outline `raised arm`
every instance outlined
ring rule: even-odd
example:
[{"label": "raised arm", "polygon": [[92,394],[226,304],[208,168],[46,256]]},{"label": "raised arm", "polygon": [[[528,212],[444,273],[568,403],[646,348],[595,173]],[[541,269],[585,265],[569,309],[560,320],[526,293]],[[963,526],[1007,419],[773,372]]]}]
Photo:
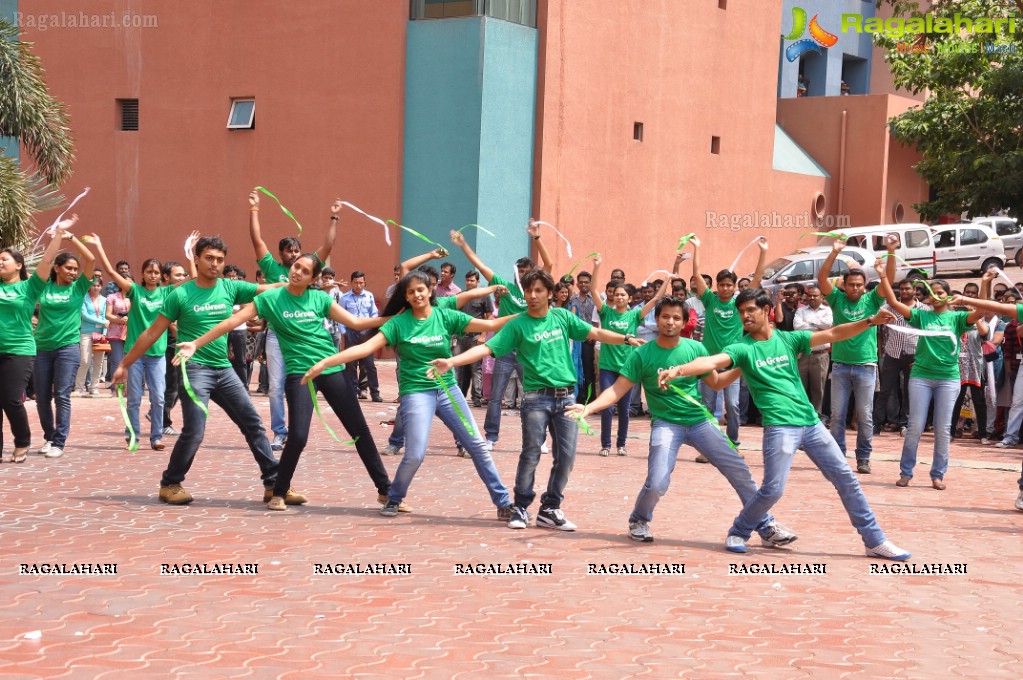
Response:
[{"label": "raised arm", "polygon": [[753,288],[760,288],[766,264],[766,257],[768,249],[768,243],[765,236],[759,237],[758,246],[759,251],[757,264],[751,282]]},{"label": "raised arm", "polygon": [[35,275],[45,282],[49,279],[53,261],[60,250],[64,239],[72,240],[74,237],[69,230],[75,226],[78,220],[77,214],[73,214],[69,219],[62,220],[57,226],[52,235],[51,240],[40,259],[35,271]]},{"label": "raised arm", "polygon": [[531,218],[526,228],[528,234],[529,234],[537,248],[539,264],[540,268],[549,273],[552,271],[553,260],[544,242],[541,237],[539,225]]},{"label": "raised arm", "polygon": [[[674,277],[668,277],[656,295],[644,304],[640,311],[640,316],[641,320],[644,318],[655,308],[658,301],[666,297],[671,288],[672,281]],[[688,319],[688,309],[683,310],[687,315]]]},{"label": "raised arm", "polygon": [[822,293],[825,298],[830,295],[834,288],[829,279],[829,274],[836,260],[838,255],[845,246],[844,242],[836,238],[832,245],[832,249],[825,260],[818,273],[818,283]]},{"label": "raised arm", "polygon": [[179,365],[182,361],[186,361],[192,357],[197,349],[232,331],[243,323],[247,323],[257,317],[257,311],[254,303],[250,302],[241,306],[238,312],[220,322],[204,334],[192,342],[177,342],[177,353],[173,361],[173,365]]},{"label": "raised arm", "polygon": [[602,257],[598,254],[593,260],[593,270],[591,279],[590,296],[594,303],[596,311],[599,315],[605,305],[598,291],[598,286],[592,285],[592,284],[601,280],[599,277],[599,272],[602,261]]},{"label": "raised arm", "polygon": [[125,295],[132,289],[132,281],[121,276],[111,264],[106,254],[99,236],[93,233],[86,236],[91,244],[95,246],[99,258],[100,264],[103,269],[112,279]]},{"label": "raised arm", "polygon": [[323,243],[315,254],[321,263],[326,263],[332,251],[336,239],[337,227],[340,218],[339,214],[343,206],[340,198],[336,198],[333,203],[330,209],[331,214]]},{"label": "raised arm", "polygon": [[343,365],[366,357],[385,347],[387,343],[386,337],[381,333],[370,337],[366,342],[350,347],[339,353],[319,361],[310,368],[302,378],[302,383],[304,384],[316,378],[327,368]]},{"label": "raised arm", "polygon": [[[198,230],[193,230],[189,237],[192,241],[192,248],[193,252],[191,257],[186,257],[189,276],[191,280],[195,280],[198,276],[198,272],[196,258],[194,255],[194,245],[201,235]],[[177,287],[188,281],[184,280],[173,285]]]},{"label": "raised arm", "polygon": [[894,235],[887,235],[885,238],[885,243],[888,255],[886,259],[887,260],[885,274],[883,278],[886,278],[891,286],[895,286],[895,280],[897,268],[896,253],[899,243],[898,237]]},{"label": "raised arm", "polygon": [[70,239],[79,254],[79,276],[86,275],[86,271],[90,273],[94,270],[95,258],[93,254],[84,243],[72,234]]},{"label": "raised arm", "polygon": [[996,275],[994,268],[989,268],[987,271],[983,272],[979,290],[979,297],[985,300],[992,300],[992,291],[993,281]]},{"label": "raised arm", "polygon": [[693,247],[693,275],[695,282],[696,293],[698,297],[702,297],[707,288],[706,283],[702,277],[700,255],[700,239],[694,236],[690,241]]},{"label": "raised arm", "polygon": [[261,230],[258,216],[259,212],[260,201],[259,192],[254,188],[250,193],[248,198],[250,206],[249,234],[255,253],[257,261],[263,258],[269,251],[261,235]]},{"label": "raised arm", "polygon": [[[899,300],[892,287],[887,277],[884,269],[887,265],[883,264],[880,258],[875,261],[874,267],[879,276],[879,284],[878,289],[881,296],[885,298],[889,306],[905,319],[909,319],[912,308]],[[895,258],[887,258],[891,262]]]},{"label": "raised arm", "polygon": [[484,263],[467,243],[462,233],[455,230],[451,230],[450,237],[453,244],[461,248],[466,257],[488,282],[492,281],[495,272]]},{"label": "raised arm", "polygon": [[403,276],[409,272],[417,268],[421,265],[431,260],[443,258],[447,256],[447,252],[443,249],[437,248],[426,253],[412,257],[400,264],[400,276]]}]

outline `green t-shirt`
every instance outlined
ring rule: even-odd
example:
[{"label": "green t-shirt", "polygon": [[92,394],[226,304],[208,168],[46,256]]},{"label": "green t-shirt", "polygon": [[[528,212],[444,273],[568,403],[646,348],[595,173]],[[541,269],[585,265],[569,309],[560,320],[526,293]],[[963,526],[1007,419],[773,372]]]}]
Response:
[{"label": "green t-shirt", "polygon": [[[866,292],[854,303],[850,301],[845,292],[835,287],[826,299],[833,312],[833,325],[837,326],[841,324],[860,321],[876,314],[886,300],[877,290]],[[832,343],[832,358],[834,362],[855,365],[876,364],[878,360],[877,339],[877,328],[868,328],[867,330],[843,341]]]},{"label": "green t-shirt", "polygon": [[742,323],[733,298],[725,302],[721,301],[718,295],[707,288],[700,297],[705,309],[705,323],[703,337],[703,343],[710,355],[721,353],[725,347],[739,341],[742,337]]},{"label": "green t-shirt", "polygon": [[1023,304],[1016,303],[1017,313],[1017,321],[1023,321]]},{"label": "green t-shirt", "polygon": [[[150,291],[138,284],[133,284],[126,297],[131,301],[128,319],[125,343],[125,352],[130,351],[140,334],[153,324],[159,315],[166,297],[174,289],[170,287],[158,287]],[[146,352],[145,356],[164,356],[166,351],[167,343],[166,331]]]},{"label": "green t-shirt", "polygon": [[550,307],[545,317],[537,318],[527,314],[520,314],[509,322],[486,344],[497,358],[518,350],[517,359],[524,369],[523,389],[529,391],[574,386],[578,381],[568,339],[583,341],[594,327],[583,321],[566,309]]},{"label": "green t-shirt", "polygon": [[489,282],[491,286],[501,285],[505,286],[509,292],[500,298],[497,317],[502,317],[525,312],[527,308],[522,290],[514,281],[510,281],[495,273]]},{"label": "green t-shirt", "polygon": [[955,343],[948,336],[918,336],[915,358],[910,376],[933,380],[960,380],[959,355],[959,339],[969,326],[965,321],[969,313],[964,311],[937,313],[931,310],[924,310],[913,308],[907,323],[912,327],[932,331],[949,331],[955,335]]},{"label": "green t-shirt", "polygon": [[443,296],[445,297],[435,298],[434,306],[438,308],[453,310],[457,310],[457,298],[454,296]]},{"label": "green t-shirt", "polygon": [[33,334],[32,317],[35,307],[46,284],[41,278],[33,274],[26,279],[10,283],[0,282],[0,318],[2,325],[0,332],[0,354],[19,356],[34,356],[36,352],[36,342]]},{"label": "green t-shirt", "polygon": [[[399,395],[429,391],[439,387],[438,382],[426,375],[430,360],[451,357],[451,336],[462,333],[473,317],[458,311],[432,306],[430,315],[424,319],[416,319],[410,308],[392,317],[380,328],[389,345],[395,348],[400,358]],[[443,376],[445,385],[452,387],[456,382],[453,370]]]},{"label": "green t-shirt", "polygon": [[[628,310],[621,314],[608,304],[604,304],[599,313],[602,328],[624,335],[630,334],[634,335],[642,319],[639,308]],[[599,369],[619,372],[627,359],[636,349],[630,345],[616,345],[602,344],[598,365]]]},{"label": "green t-shirt", "polygon": [[[328,318],[333,300],[330,295],[319,290],[307,290],[300,296],[295,296],[288,291],[287,286],[269,290],[257,296],[254,301],[258,314],[277,334],[286,369],[286,374],[304,374],[315,362],[336,354],[336,349],[330,334],[324,326],[323,319]],[[326,368],[322,374],[327,375],[343,370],[343,366]]]},{"label": "green t-shirt", "polygon": [[49,351],[80,342],[81,326],[81,310],[84,299],[92,283],[88,276],[81,274],[71,285],[61,286],[47,280],[39,302],[39,320],[36,330],[36,343],[38,351]]},{"label": "green t-shirt", "polygon": [[257,263],[264,274],[268,283],[288,282],[290,274],[290,268],[286,267],[272,256],[268,251]]},{"label": "green t-shirt", "polygon": [[[182,284],[167,295],[160,315],[178,323],[178,342],[193,341],[233,314],[233,306],[251,302],[257,293],[258,285],[243,281],[217,278],[215,285],[208,288],[200,287],[195,280]],[[196,351],[192,361],[214,368],[229,368],[231,364],[228,359],[227,336],[223,335]]]},{"label": "green t-shirt", "polygon": [[[709,354],[702,343],[686,338],[679,338],[679,345],[669,350],[659,346],[656,341],[651,341],[634,350],[625,361],[620,374],[635,383],[642,383],[646,394],[652,418],[684,426],[695,425],[708,419],[704,410],[670,389],[661,391],[658,381],[658,373],[662,370],[687,363]],[[698,377],[676,378],[671,384],[680,388],[698,402],[703,401],[697,389]]]},{"label": "green t-shirt", "polygon": [[740,368],[755,403],[761,412],[764,425],[795,426],[811,426],[819,423],[819,417],[808,399],[799,375],[797,355],[811,353],[810,331],[794,331],[790,332],[774,330],[769,340],[758,341],[746,336],[736,343],[725,348],[724,352],[732,359],[733,365]]}]

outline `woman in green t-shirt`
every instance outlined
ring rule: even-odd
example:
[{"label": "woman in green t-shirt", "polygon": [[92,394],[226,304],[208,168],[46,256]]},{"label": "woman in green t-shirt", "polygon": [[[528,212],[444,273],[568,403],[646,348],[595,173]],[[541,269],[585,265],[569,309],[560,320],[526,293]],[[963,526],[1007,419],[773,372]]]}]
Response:
[{"label": "woman in green t-shirt", "polygon": [[[23,399],[32,371],[37,349],[33,333],[32,318],[35,307],[44,289],[51,266],[63,240],[73,238],[65,230],[76,224],[77,214],[70,219],[62,221],[54,231],[52,240],[43,254],[34,275],[29,276],[22,253],[10,247],[0,250],[0,318],[3,322],[0,326],[0,407],[10,426],[14,439],[13,463],[24,463],[31,442],[31,431]],[[0,458],[2,455],[2,423],[0,423]]]},{"label": "woman in green t-shirt", "polygon": [[943,478],[947,470],[953,406],[960,390],[959,337],[984,314],[981,310],[951,312],[949,305],[949,287],[946,281],[934,279],[930,283],[929,298],[926,302],[933,310],[913,309],[899,300],[884,274],[885,262],[879,258],[874,265],[880,276],[880,291],[892,309],[906,319],[910,327],[937,333],[918,336],[915,359],[908,383],[910,410],[909,422],[903,445],[898,486],[907,487],[911,481],[917,457],[917,448],[933,401],[934,452],[930,474],[933,488],[940,490],[947,488]]},{"label": "woman in green t-shirt", "polygon": [[[595,289],[591,288],[590,293],[602,327],[623,335],[634,335],[644,317],[653,309],[659,299],[665,296],[670,288],[672,277],[667,277],[659,293],[640,308],[628,309],[631,296],[624,281],[613,280],[608,287],[609,298],[606,305]],[[608,389],[617,381],[625,362],[635,349],[631,345],[602,345],[598,362],[599,374],[599,383],[601,391]],[[617,455],[627,456],[625,445],[628,434],[632,393],[631,389],[617,402],[618,428],[616,441]],[[601,445],[600,456],[610,455],[612,416],[611,409],[603,409],[601,413]],[[598,280],[602,259],[599,255],[593,259],[593,280]],[[584,395],[583,399],[588,399],[590,395]]]},{"label": "woman in green t-shirt", "polygon": [[[286,500],[299,459],[307,443],[314,407],[313,398],[302,377],[315,361],[329,357],[336,351],[333,341],[323,322],[327,318],[359,330],[369,330],[380,325],[384,318],[358,318],[343,309],[325,292],[309,288],[320,274],[323,264],[314,254],[303,254],[294,261],[289,271],[287,285],[266,291],[193,342],[178,342],[178,356],[187,360],[200,348],[257,317],[263,318],[279,337],[286,373],[284,390],[288,417],[288,435],[281,456],[276,483],[268,503],[268,510],[286,511]],[[353,387],[340,368],[326,371],[314,381],[314,386],[323,396],[353,440],[358,453],[378,492],[377,502],[384,503],[391,484]],[[405,505],[400,511],[411,512]]]},{"label": "woman in green t-shirt", "polygon": [[513,315],[496,320],[477,319],[456,310],[434,307],[430,277],[422,271],[412,271],[402,277],[382,314],[391,317],[376,334],[363,343],[315,363],[306,374],[305,380],[314,379],[327,369],[357,360],[387,346],[394,347],[400,359],[399,393],[406,440],[405,454],[395,474],[382,515],[392,517],[396,515],[412,481],[424,458],[433,417],[437,415],[453,434],[460,446],[468,452],[498,511],[498,519],[510,518],[511,502],[464,398],[455,385],[453,374],[435,379],[429,365],[434,358],[451,358],[451,336],[466,332],[486,332],[499,330]]},{"label": "woman in green t-shirt", "polygon": [[34,371],[34,383],[36,390],[36,406],[45,442],[38,452],[49,458],[57,458],[63,455],[71,423],[71,396],[81,359],[80,352],[81,308],[92,282],[94,257],[81,241],[71,234],[69,240],[78,252],[78,257],[69,252],[62,252],[54,258],[48,281],[39,299],[38,324],[36,330],[36,355]]}]

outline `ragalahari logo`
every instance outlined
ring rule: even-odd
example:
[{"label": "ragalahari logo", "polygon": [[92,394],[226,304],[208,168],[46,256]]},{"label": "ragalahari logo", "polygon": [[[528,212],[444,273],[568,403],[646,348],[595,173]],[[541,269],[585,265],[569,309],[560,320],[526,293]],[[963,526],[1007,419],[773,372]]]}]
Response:
[{"label": "ragalahari logo", "polygon": [[[784,36],[784,40],[796,40],[785,49],[785,56],[789,62],[793,62],[808,52],[822,53],[822,48],[828,48],[834,46],[838,40],[838,36],[827,31],[818,24],[818,15],[814,15],[807,27],[807,13],[802,7],[793,7],[792,12],[793,19],[792,24],[792,29],[788,35]],[[810,38],[799,39],[805,31],[809,32]]]}]

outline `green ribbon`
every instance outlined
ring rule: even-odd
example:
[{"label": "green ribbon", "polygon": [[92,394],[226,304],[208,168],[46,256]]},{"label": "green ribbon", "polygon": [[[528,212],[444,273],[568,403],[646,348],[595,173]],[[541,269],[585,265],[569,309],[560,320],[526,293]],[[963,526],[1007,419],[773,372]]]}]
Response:
[{"label": "green ribbon", "polygon": [[573,266],[570,270],[562,279],[572,276],[575,271],[588,259],[598,256],[599,252],[595,251],[588,254],[581,260]]},{"label": "green ribbon", "polygon": [[706,407],[702,402],[696,399],[680,388],[673,384],[669,383],[668,387],[690,402],[701,410],[709,421],[713,423],[716,428],[722,433],[729,445],[733,450],[737,450],[736,446],[727,435],[711,412]]},{"label": "green ribbon", "polygon": [[341,444],[340,439],[326,421],[321,412],[319,407],[315,388],[312,379],[307,383],[314,408],[316,414],[325,428],[334,440]]},{"label": "green ribbon", "polygon": [[586,421],[584,417],[580,414],[573,414],[569,416],[576,420],[577,425],[580,431],[584,434],[590,436],[594,436],[595,433],[591,427]]},{"label": "green ribbon", "polygon": [[481,231],[491,236],[496,238],[496,234],[493,233],[479,224],[473,224],[468,224],[463,226],[457,230],[460,234],[465,228],[471,227],[475,227],[479,231]]},{"label": "green ribbon", "polygon": [[188,395],[203,413],[208,417],[209,415],[208,408],[197,396],[191,386],[187,373],[187,368],[186,364],[189,359],[184,357],[179,353],[176,355],[181,358],[182,382]]},{"label": "green ribbon", "polygon": [[898,255],[894,253],[888,253],[881,255],[879,259],[882,259],[890,257],[894,257],[896,261],[901,263],[912,270],[917,271],[921,273],[925,276],[929,276],[929,272],[921,268],[914,267]]},{"label": "green ribbon", "polygon": [[301,225],[297,219],[289,209],[284,206],[276,196],[263,186],[257,186],[256,190],[275,200],[281,209],[288,217],[294,221],[298,229],[298,235],[301,236],[303,230]]},{"label": "green ribbon", "polygon": [[385,221],[419,238],[429,244],[443,250],[447,254],[446,249],[440,244],[432,240],[423,234],[411,228],[401,224],[393,220],[389,219]]},{"label": "green ribbon", "polygon": [[838,232],[821,232],[811,231],[803,234],[800,238],[803,238],[807,235],[815,235],[825,237],[829,237],[837,239],[845,239],[845,234]]},{"label": "green ribbon", "polygon": [[130,434],[129,447],[129,451],[137,451],[139,447],[137,436],[131,424],[130,418],[127,409],[124,396],[124,385],[118,383],[116,390],[120,409],[123,420]]},{"label": "green ribbon", "polygon": [[681,237],[679,240],[677,248],[677,252],[679,252],[696,236],[695,232],[693,232]]},{"label": "green ribbon", "polygon": [[929,284],[926,280],[919,280],[918,283],[924,285],[931,297],[939,301],[947,300],[950,296],[946,294],[940,296],[935,293]]},{"label": "green ribbon", "polygon": [[434,377],[440,384],[444,390],[457,415],[467,430],[470,437],[475,438],[476,433],[469,420],[461,409],[452,392],[449,385],[445,382],[440,374],[434,371]]}]

